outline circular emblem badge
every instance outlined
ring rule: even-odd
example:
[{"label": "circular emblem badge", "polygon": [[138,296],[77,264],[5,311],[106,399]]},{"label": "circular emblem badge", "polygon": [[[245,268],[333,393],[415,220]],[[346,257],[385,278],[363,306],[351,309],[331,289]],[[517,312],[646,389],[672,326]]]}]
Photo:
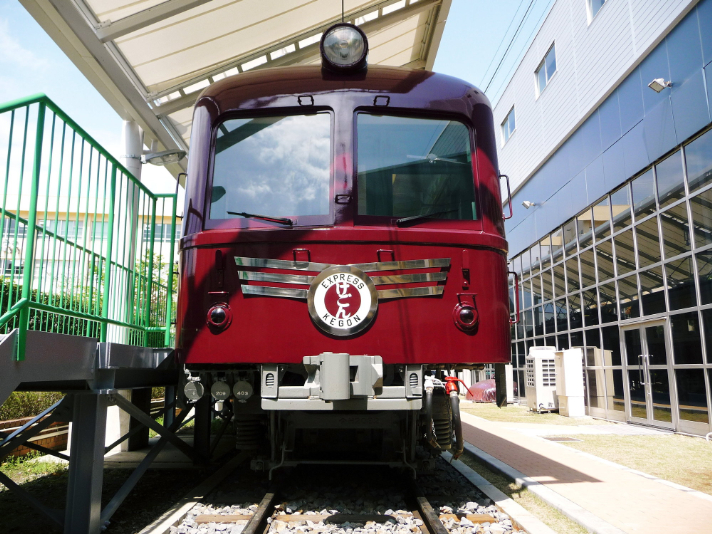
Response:
[{"label": "circular emblem badge", "polygon": [[314,323],[324,332],[337,336],[347,336],[355,334],[363,330],[373,321],[378,305],[378,298],[374,283],[363,271],[351,266],[332,266],[321,272],[312,283],[307,296],[309,312]]}]

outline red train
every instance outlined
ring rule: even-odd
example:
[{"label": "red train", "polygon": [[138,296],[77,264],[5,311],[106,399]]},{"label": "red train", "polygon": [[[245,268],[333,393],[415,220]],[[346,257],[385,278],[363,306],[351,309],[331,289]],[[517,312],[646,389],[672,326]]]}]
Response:
[{"label": "red train", "polygon": [[358,27],[339,23],[322,35],[322,65],[278,68],[245,73],[216,83],[204,91],[195,104],[181,252],[177,330],[179,355],[188,372],[184,390],[191,401],[218,401],[217,409],[234,414],[239,448],[259,450],[268,440],[272,445],[268,466],[349,457],[360,461],[413,462],[416,444],[425,443],[432,449],[461,449],[455,383],[445,378],[449,370],[510,361],[508,278],[502,207],[491,105],[478,89],[458,79],[426,71],[366,65],[368,42]]}]

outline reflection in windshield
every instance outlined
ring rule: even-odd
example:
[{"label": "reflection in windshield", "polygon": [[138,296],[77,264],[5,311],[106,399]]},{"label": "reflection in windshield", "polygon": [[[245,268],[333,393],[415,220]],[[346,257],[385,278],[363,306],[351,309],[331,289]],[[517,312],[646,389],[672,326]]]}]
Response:
[{"label": "reflection in windshield", "polygon": [[358,214],[364,215],[420,219],[424,215],[434,218],[468,220],[477,220],[475,203],[469,132],[464,124],[452,121],[382,116],[359,114],[357,118],[358,148]]},{"label": "reflection in windshield", "polygon": [[330,148],[330,115],[326,113],[304,116],[286,116],[228,120],[219,126],[216,142],[210,217],[214,219],[240,218],[228,212],[258,214],[269,217],[288,216],[292,217],[329,214]]}]

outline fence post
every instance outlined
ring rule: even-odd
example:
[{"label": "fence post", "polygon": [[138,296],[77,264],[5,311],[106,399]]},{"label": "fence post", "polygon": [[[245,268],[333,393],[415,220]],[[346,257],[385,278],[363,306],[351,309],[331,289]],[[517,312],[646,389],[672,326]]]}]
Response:
[{"label": "fence post", "polygon": [[[42,100],[39,105],[36,130],[30,200],[27,230],[27,237],[23,273],[22,299],[31,299],[32,291],[33,264],[36,226],[38,193],[42,155],[42,150],[46,104]],[[27,304],[20,312],[19,321],[18,344],[16,356],[16,361],[21,361],[25,359],[25,352],[30,313],[30,309]],[[20,223],[16,219],[16,224]]]},{"label": "fence post", "polygon": [[112,163],[111,179],[109,197],[109,214],[107,244],[107,252],[106,261],[104,269],[105,274],[104,279],[104,287],[101,317],[105,320],[101,323],[100,342],[107,342],[107,336],[108,324],[105,319],[108,319],[111,282],[112,265],[111,261],[113,250],[113,241],[115,206],[116,182],[116,165]]},{"label": "fence post", "polygon": [[168,269],[167,290],[166,319],[164,344],[167,348],[170,344],[170,339],[172,315],[173,279],[174,274],[173,269],[175,242],[177,203],[178,194],[176,193],[173,197],[172,203],[171,230],[170,229],[171,235],[169,251],[169,262]]},{"label": "fence post", "polygon": [[[144,325],[146,328],[150,327],[150,316],[152,295],[154,254],[154,248],[156,221],[156,214],[158,202],[158,198],[154,198],[152,202],[152,209],[150,233],[149,240],[148,277],[146,286],[147,292],[145,311]],[[151,334],[147,332],[144,337],[144,346],[150,346],[149,339]]]}]

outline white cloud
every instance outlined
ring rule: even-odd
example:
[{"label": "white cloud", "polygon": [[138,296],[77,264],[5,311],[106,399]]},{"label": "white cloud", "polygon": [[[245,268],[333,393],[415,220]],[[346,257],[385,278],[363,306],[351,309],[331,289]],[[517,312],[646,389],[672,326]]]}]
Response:
[{"label": "white cloud", "polygon": [[48,66],[48,62],[44,59],[25,47],[15,38],[11,34],[9,21],[4,18],[0,18],[0,64],[16,64],[28,69],[36,70],[44,68]]}]

